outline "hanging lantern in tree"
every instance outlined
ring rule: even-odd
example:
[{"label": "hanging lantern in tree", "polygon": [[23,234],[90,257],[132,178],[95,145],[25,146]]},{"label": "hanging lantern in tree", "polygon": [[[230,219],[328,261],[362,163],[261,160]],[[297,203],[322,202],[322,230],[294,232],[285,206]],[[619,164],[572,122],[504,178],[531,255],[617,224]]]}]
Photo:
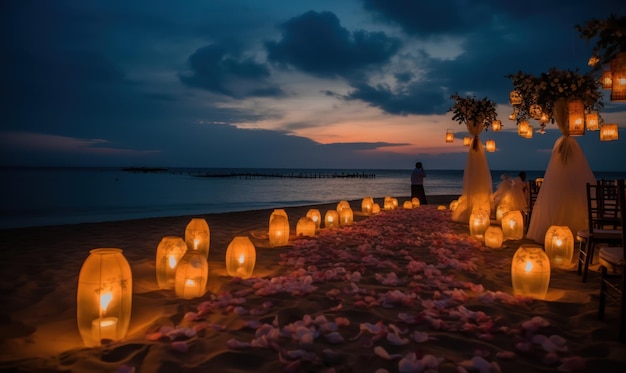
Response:
[{"label": "hanging lantern in tree", "polygon": [[613,82],[612,81],[612,74],[611,70],[604,70],[602,73],[601,81],[603,89],[608,90],[612,89]]},{"label": "hanging lantern in tree", "polygon": [[543,111],[541,106],[537,104],[532,104],[529,109],[529,116],[533,119],[537,120],[540,119],[541,116]]},{"label": "hanging lantern in tree", "polygon": [[192,218],[186,227],[185,232],[185,241],[189,250],[197,250],[203,253],[207,258],[209,253],[210,239],[210,232],[209,227],[205,219],[199,218]]},{"label": "hanging lantern in tree", "polygon": [[286,217],[282,215],[275,215],[272,219],[269,225],[269,230],[268,234],[269,238],[269,243],[271,247],[284,246],[288,244],[290,231],[289,223]]},{"label": "hanging lantern in tree", "polygon": [[612,76],[612,87],[610,100],[616,102],[626,102],[626,52],[619,52],[612,62],[611,66]]},{"label": "hanging lantern in tree", "polygon": [[501,224],[503,235],[505,240],[519,240],[523,238],[524,234],[524,222],[522,213],[518,210],[508,212],[502,216]]},{"label": "hanging lantern in tree", "polygon": [[529,124],[526,131],[522,136],[523,137],[529,139],[533,137],[533,132],[534,130],[533,126]]},{"label": "hanging lantern in tree", "polygon": [[331,229],[335,228],[339,226],[339,216],[336,210],[328,210],[325,215],[324,220],[325,224],[325,228],[330,229]]},{"label": "hanging lantern in tree", "polygon": [[411,199],[411,203],[413,208],[417,208],[420,207],[420,202],[419,198],[415,197],[412,197]]},{"label": "hanging lantern in tree", "polygon": [[174,288],[174,284],[176,271],[176,267],[187,250],[187,246],[182,237],[174,236],[164,236],[161,240],[157,248],[156,255],[156,272],[157,282],[160,289],[170,289]]},{"label": "hanging lantern in tree", "polygon": [[466,146],[470,146],[471,144],[471,140],[473,139],[469,136],[465,136],[463,140],[463,145]]},{"label": "hanging lantern in tree", "polygon": [[205,255],[203,255],[200,251],[192,250],[187,250],[177,267],[175,281],[175,293],[177,297],[185,299],[190,299],[203,296],[205,292],[208,276],[208,263]]},{"label": "hanging lantern in tree", "polygon": [[618,125],[615,123],[612,123],[608,124],[602,124],[600,127],[600,141],[611,141],[618,140]]},{"label": "hanging lantern in tree", "polygon": [[373,215],[378,214],[379,214],[381,209],[380,210],[380,205],[378,203],[374,203],[372,206],[372,213]]},{"label": "hanging lantern in tree", "polygon": [[245,279],[251,277],[253,273],[256,261],[256,249],[248,237],[244,236],[238,236],[233,238],[227,249],[225,257],[226,270],[229,276]]},{"label": "hanging lantern in tree", "polygon": [[568,120],[569,136],[580,136],[584,135],[585,131],[584,110],[584,104],[582,99],[570,99],[567,101],[568,113]]},{"label": "hanging lantern in tree", "polygon": [[373,198],[371,197],[364,197],[361,204],[361,208],[362,212],[364,215],[368,215],[372,214],[372,209],[374,202]]},{"label": "hanging lantern in tree", "polygon": [[538,299],[544,299],[548,290],[550,278],[550,260],[540,245],[524,244],[519,247],[512,260],[511,270],[511,274],[513,290],[515,295],[529,296]]},{"label": "hanging lantern in tree", "polygon": [[499,120],[493,120],[491,125],[492,129],[494,132],[498,132],[502,130],[502,122]]},{"label": "hanging lantern in tree", "polygon": [[403,208],[406,209],[413,209],[413,205],[411,201],[408,200],[403,202]]},{"label": "hanging lantern in tree", "polygon": [[518,122],[518,135],[523,136],[521,137],[525,136],[529,126],[529,122],[525,120],[521,120],[523,121]]},{"label": "hanging lantern in tree", "polygon": [[316,228],[316,224],[311,218],[307,217],[303,217],[298,220],[296,227],[296,237],[305,236],[311,237],[315,236]]},{"label": "hanging lantern in tree", "polygon": [[590,131],[594,131],[599,130],[599,119],[598,112],[595,110],[591,110],[586,113],[585,114],[585,121],[586,129]]},{"label": "hanging lantern in tree", "polygon": [[342,209],[347,208],[351,208],[349,202],[344,200],[343,200],[339,202],[336,207],[336,211],[339,213],[341,213]]},{"label": "hanging lantern in tree", "polygon": [[450,143],[454,141],[454,133],[452,129],[447,129],[446,132],[445,141],[448,143]]},{"label": "hanging lantern in tree", "polygon": [[306,217],[309,217],[315,223],[316,229],[320,229],[321,223],[321,214],[319,210],[317,209],[309,209],[306,214]]},{"label": "hanging lantern in tree", "polygon": [[486,141],[486,145],[485,147],[487,152],[495,152],[496,148],[496,145],[495,140],[488,140]]},{"label": "hanging lantern in tree", "polygon": [[516,105],[521,105],[522,101],[522,96],[518,91],[514,90],[513,89],[510,93],[510,101],[511,105],[515,106]]},{"label": "hanging lantern in tree", "polygon": [[339,222],[340,226],[348,226],[352,225],[353,221],[353,212],[351,208],[349,207],[344,207],[339,214]]},{"label": "hanging lantern in tree", "polygon": [[[542,124],[546,124],[550,121],[550,117],[547,113],[543,112],[542,111],[541,117],[540,115],[539,122]],[[543,125],[542,128],[543,130]]]},{"label": "hanging lantern in tree", "polygon": [[497,249],[502,247],[503,239],[503,233],[501,228],[497,226],[489,226],[485,231],[484,235],[485,245],[487,248]]},{"label": "hanging lantern in tree", "polygon": [[485,230],[489,227],[490,223],[489,213],[483,209],[474,209],[471,214],[469,220],[469,227],[470,235],[475,238],[479,240],[483,240]]},{"label": "hanging lantern in tree", "polygon": [[567,267],[571,263],[574,249],[574,238],[571,229],[567,226],[558,226],[552,225],[547,231],[545,237],[544,245],[546,253],[548,256],[553,267]]},{"label": "hanging lantern in tree", "polygon": [[78,277],[77,298],[77,321],[80,334],[85,345],[89,347],[100,345],[103,340],[119,340],[125,337],[130,322],[132,298],[132,275],[130,267],[121,250],[116,248],[101,248],[91,250],[89,255],[83,264]]}]

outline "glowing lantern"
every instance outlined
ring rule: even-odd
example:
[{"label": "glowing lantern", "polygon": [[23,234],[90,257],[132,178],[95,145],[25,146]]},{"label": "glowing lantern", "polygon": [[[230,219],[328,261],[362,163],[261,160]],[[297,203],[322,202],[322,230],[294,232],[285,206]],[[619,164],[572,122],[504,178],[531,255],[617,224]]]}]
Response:
[{"label": "glowing lantern", "polygon": [[393,198],[391,199],[393,206],[394,210],[396,208],[398,208],[399,204],[398,200],[397,198]]},{"label": "glowing lantern", "polygon": [[532,125],[528,124],[526,132],[521,136],[528,139],[533,137],[533,133],[534,129]]},{"label": "glowing lantern", "polygon": [[349,202],[343,200],[339,202],[336,207],[336,211],[339,213],[345,208],[351,208]]},{"label": "glowing lantern", "polygon": [[275,215],[272,219],[269,225],[269,230],[268,234],[269,238],[269,243],[271,247],[283,246],[288,244],[290,231],[289,223],[287,219],[284,215]]},{"label": "glowing lantern", "polygon": [[283,209],[274,209],[270,216],[269,221],[270,222],[274,217],[278,215],[283,216],[288,220],[288,216],[285,210]]},{"label": "glowing lantern", "polygon": [[489,227],[490,223],[489,213],[483,209],[474,209],[471,214],[469,220],[469,227],[470,235],[475,238],[480,240],[484,240],[484,234],[485,230]]},{"label": "glowing lantern", "polygon": [[522,213],[518,210],[514,210],[502,215],[501,224],[504,237],[505,240],[518,240],[523,238],[524,234],[524,222]]},{"label": "glowing lantern", "polygon": [[451,201],[449,205],[449,209],[454,212],[458,206],[459,202],[458,200],[455,200]]},{"label": "glowing lantern", "polygon": [[307,217],[303,217],[298,220],[296,227],[296,237],[305,236],[311,237],[315,236],[316,228],[315,222],[311,218]]},{"label": "glowing lantern", "polygon": [[532,104],[529,108],[529,115],[532,119],[536,119],[536,120],[540,119],[541,115],[543,111],[540,105],[536,104]]},{"label": "glowing lantern", "polygon": [[600,141],[609,141],[618,140],[618,126],[615,122],[610,124],[602,124],[600,127]]},{"label": "glowing lantern", "polygon": [[495,152],[496,148],[496,145],[495,140],[487,140],[486,143],[486,151],[489,152]]},{"label": "glowing lantern", "polygon": [[176,296],[185,299],[190,299],[203,296],[205,292],[208,276],[208,263],[206,257],[201,252],[194,250],[188,250],[182,258],[177,267],[175,279],[175,292]]},{"label": "glowing lantern", "polygon": [[603,89],[608,89],[608,90],[612,89],[613,82],[612,79],[612,74],[611,70],[604,70],[602,73],[601,81]]},{"label": "glowing lantern", "polygon": [[485,245],[487,248],[497,249],[502,247],[503,239],[503,233],[501,228],[497,226],[489,226],[485,231],[484,235]]},{"label": "glowing lantern", "polygon": [[584,135],[585,131],[584,112],[584,102],[580,99],[569,99],[567,103],[568,109],[568,120],[569,136],[579,136]]},{"label": "glowing lantern", "polygon": [[203,253],[207,258],[209,253],[210,239],[210,232],[209,227],[205,219],[199,218],[193,218],[186,227],[185,232],[185,241],[187,245],[188,250],[197,250]]},{"label": "glowing lantern", "polygon": [[514,90],[510,92],[510,101],[511,105],[520,105],[522,102],[522,96],[518,91]]},{"label": "glowing lantern", "polygon": [[546,253],[550,260],[552,266],[559,267],[567,267],[571,262],[573,256],[574,244],[574,238],[571,229],[567,226],[553,226],[555,225],[549,227],[548,231],[546,233],[544,241],[544,245]]},{"label": "glowing lantern", "polygon": [[438,205],[437,207],[437,211],[438,210],[442,211],[447,209],[448,208],[444,205]]},{"label": "glowing lantern", "polygon": [[177,265],[187,250],[187,246],[182,237],[174,236],[164,236],[161,240],[157,248],[156,255],[156,272],[157,282],[160,289],[170,289],[174,288],[174,283]]},{"label": "glowing lantern", "polygon": [[392,200],[391,198],[389,199],[385,199],[384,202],[383,208],[386,210],[392,210],[394,209],[394,205]]},{"label": "glowing lantern", "polygon": [[598,112],[594,110],[591,110],[585,114],[585,121],[587,130],[592,131],[600,130],[599,129],[599,119]]},{"label": "glowing lantern", "polygon": [[403,208],[406,209],[413,209],[413,205],[412,202],[407,200],[403,202]]},{"label": "glowing lantern", "polygon": [[449,129],[445,131],[447,132],[446,133],[445,140],[448,143],[450,143],[454,141],[454,134],[453,130]]},{"label": "glowing lantern", "polygon": [[[543,112],[542,113],[539,119],[539,120],[541,124],[546,124],[550,121],[550,117],[547,113]],[[543,127],[542,128],[543,130]]]},{"label": "glowing lantern", "polygon": [[256,261],[256,249],[248,237],[244,236],[235,236],[229,245],[226,252],[225,259],[226,269],[229,276],[243,278],[243,279],[251,277],[253,273]]},{"label": "glowing lantern", "polygon": [[362,212],[364,215],[368,215],[372,214],[372,209],[374,202],[372,197],[366,197],[362,199],[361,208]]},{"label": "glowing lantern", "polygon": [[321,223],[321,214],[319,210],[317,209],[309,209],[306,214],[306,217],[309,217],[315,223],[316,229],[320,229]]},{"label": "glowing lantern", "polygon": [[510,211],[510,209],[508,205],[506,204],[500,204],[496,209],[496,222],[499,224],[501,224],[502,218],[502,216]]},{"label": "glowing lantern", "polygon": [[470,146],[471,144],[471,142],[472,138],[468,136],[465,136],[463,140],[463,145],[466,146]]},{"label": "glowing lantern", "polygon": [[492,129],[494,132],[498,132],[502,130],[502,122],[499,120],[493,120],[491,125]]},{"label": "glowing lantern", "polygon": [[376,214],[380,213],[380,205],[378,203],[374,203],[372,206],[372,214]]},{"label": "glowing lantern", "polygon": [[325,228],[331,229],[339,226],[339,216],[336,210],[328,210],[325,215],[324,220],[325,224]]},{"label": "glowing lantern", "polygon": [[89,255],[83,264],[81,268],[78,280],[77,297],[77,321],[80,334],[85,345],[90,347],[100,345],[103,340],[118,340],[124,338],[128,329],[131,314],[132,292],[132,276],[130,267],[121,250],[116,248],[100,248],[91,250]]},{"label": "glowing lantern", "polygon": [[524,120],[518,123],[518,135],[522,136],[526,135],[527,130],[528,132],[529,122]]},{"label": "glowing lantern", "polygon": [[339,224],[342,226],[347,226],[352,225],[353,221],[353,213],[352,209],[348,207],[349,208],[343,208],[339,213]]},{"label": "glowing lantern", "polygon": [[612,79],[611,101],[622,102],[626,102],[626,52],[619,52],[611,63]]},{"label": "glowing lantern", "polygon": [[415,208],[420,207],[420,202],[419,198],[415,197],[412,197],[411,200],[412,207]]},{"label": "glowing lantern", "polygon": [[526,244],[520,246],[514,255],[511,267],[511,274],[513,290],[515,295],[529,296],[538,299],[544,299],[548,290],[550,278],[550,261],[548,257],[541,247],[537,245]]}]

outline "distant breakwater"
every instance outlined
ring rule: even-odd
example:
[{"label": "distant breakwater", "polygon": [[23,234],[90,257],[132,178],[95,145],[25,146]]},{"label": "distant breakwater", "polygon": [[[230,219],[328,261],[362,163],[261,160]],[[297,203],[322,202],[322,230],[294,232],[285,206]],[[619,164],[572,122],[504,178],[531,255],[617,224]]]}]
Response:
[{"label": "distant breakwater", "polygon": [[296,178],[307,179],[340,178],[374,178],[377,176],[373,173],[353,172],[355,173],[335,172],[326,173],[322,172],[289,172],[285,173],[279,172],[266,173],[262,172],[228,172],[224,173],[203,173],[192,175],[198,177],[225,178],[241,178],[245,179],[266,178]]}]

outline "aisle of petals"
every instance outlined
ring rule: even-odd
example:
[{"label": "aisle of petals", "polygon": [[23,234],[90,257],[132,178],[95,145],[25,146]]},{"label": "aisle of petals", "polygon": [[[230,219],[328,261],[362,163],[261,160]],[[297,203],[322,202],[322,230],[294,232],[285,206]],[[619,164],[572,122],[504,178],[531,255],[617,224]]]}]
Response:
[{"label": "aisle of petals", "polygon": [[[585,368],[583,359],[568,352],[568,341],[557,335],[548,335],[549,322],[538,315],[515,325],[505,325],[501,315],[489,314],[490,304],[499,303],[511,308],[525,307],[535,300],[515,296],[503,291],[486,289],[475,280],[480,279],[480,266],[486,255],[483,245],[459,231],[459,225],[450,221],[449,211],[441,211],[432,206],[424,206],[418,209],[387,211],[360,221],[351,226],[321,231],[316,237],[295,239],[281,256],[282,275],[271,278],[232,279],[233,292],[206,296],[194,312],[188,312],[178,326],[161,328],[148,336],[150,340],[171,343],[172,348],[184,353],[195,341],[208,333],[229,333],[228,328],[209,321],[213,313],[230,314],[240,318],[244,326],[226,344],[233,350],[263,349],[274,353],[287,372],[305,369],[331,372],[344,369],[345,358],[337,347],[346,344],[354,344],[380,359],[393,361],[399,372],[418,372],[436,370],[444,364],[453,366],[458,371],[499,372],[502,360],[522,359],[527,355],[538,356],[547,367],[564,371],[573,371]],[[473,354],[463,359],[452,359],[437,352],[438,335],[459,333],[460,339],[474,342]],[[316,313],[291,318],[279,316],[279,294],[319,303]],[[353,316],[357,310],[369,312],[375,319],[365,321],[362,315],[356,320]]]}]

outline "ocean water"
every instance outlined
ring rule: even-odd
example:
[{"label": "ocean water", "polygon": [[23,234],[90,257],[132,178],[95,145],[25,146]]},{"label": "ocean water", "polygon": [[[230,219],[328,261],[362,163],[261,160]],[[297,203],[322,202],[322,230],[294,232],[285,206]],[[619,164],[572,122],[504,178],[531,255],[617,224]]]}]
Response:
[{"label": "ocean water", "polygon": [[[213,169],[169,168],[162,172],[129,172],[119,168],[2,168],[0,172],[4,187],[0,195],[0,229],[23,227],[121,220],[152,217],[189,215],[262,209],[337,202],[341,200],[354,200],[369,196],[380,198],[385,196],[404,197],[410,195],[410,169],[399,170],[275,169]],[[427,195],[460,195],[462,191],[463,170],[427,170],[428,175],[424,182]],[[332,174],[350,174],[361,173],[376,176],[372,178],[291,178],[197,177],[204,173],[215,174],[251,173],[293,175]],[[504,173],[516,177],[519,171],[492,170],[492,178],[495,191]],[[604,173],[596,173],[597,178],[613,179],[626,177],[626,173]],[[527,171],[527,179],[544,176],[542,171]]]}]

